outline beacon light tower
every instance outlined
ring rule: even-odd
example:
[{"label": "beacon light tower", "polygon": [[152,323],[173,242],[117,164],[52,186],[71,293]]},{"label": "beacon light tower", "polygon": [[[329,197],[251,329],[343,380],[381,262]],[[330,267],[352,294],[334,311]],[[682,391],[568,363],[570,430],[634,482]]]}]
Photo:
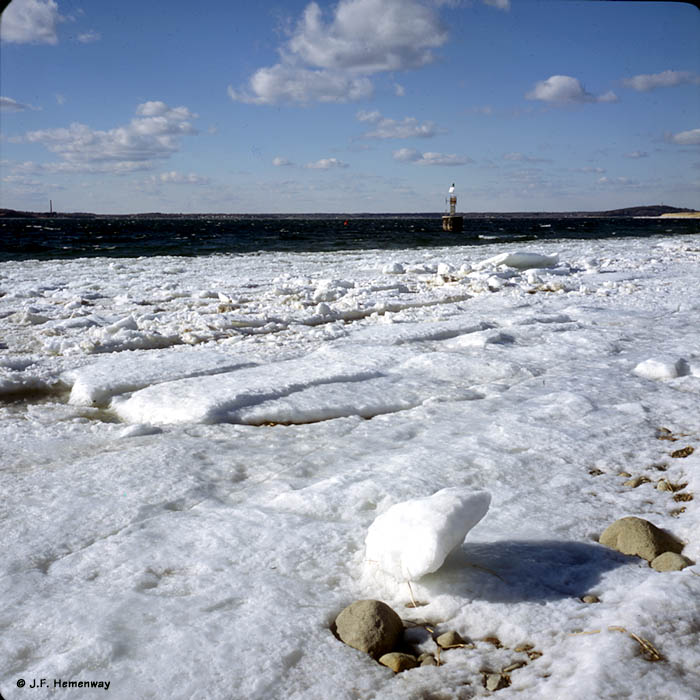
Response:
[{"label": "beacon light tower", "polygon": [[444,231],[455,232],[462,231],[463,225],[463,217],[456,214],[456,206],[457,198],[455,192],[455,185],[454,182],[448,190],[449,200],[449,214],[442,216],[442,227]]}]

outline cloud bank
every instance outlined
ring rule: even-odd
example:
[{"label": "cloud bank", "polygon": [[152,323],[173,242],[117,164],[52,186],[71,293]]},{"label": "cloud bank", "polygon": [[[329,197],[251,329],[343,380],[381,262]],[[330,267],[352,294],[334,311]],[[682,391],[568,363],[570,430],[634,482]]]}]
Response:
[{"label": "cloud bank", "polygon": [[129,124],[106,131],[93,129],[84,124],[74,123],[67,128],[40,130],[27,132],[23,138],[28,142],[41,144],[61,157],[62,161],[56,169],[93,172],[110,172],[117,173],[148,169],[153,166],[153,161],[168,158],[180,149],[182,135],[196,133],[190,121],[197,117],[185,107],[172,108],[160,101],[149,101],[138,106],[135,117]]},{"label": "cloud bank", "polygon": [[681,71],[667,70],[662,72],[654,74],[640,74],[623,80],[622,82],[625,86],[641,92],[649,91],[661,87],[670,87],[685,84],[700,85],[700,75],[690,71]]},{"label": "cloud bank", "polygon": [[434,61],[433,50],[447,42],[447,34],[433,9],[414,0],[340,0],[328,22],[324,18],[322,10],[315,1],[307,5],[290,38],[279,50],[280,62],[270,67],[259,68],[251,77],[247,87],[239,91],[229,86],[228,93],[233,100],[254,104],[272,104],[282,101],[298,103],[321,102],[349,102],[369,97],[374,90],[369,76],[382,72],[418,68]]},{"label": "cloud bank", "polygon": [[407,148],[403,148],[393,152],[393,157],[396,161],[403,162],[408,162],[419,165],[460,166],[472,162],[470,158],[456,155],[457,154],[445,154],[433,152],[428,152],[422,153],[414,149]]}]

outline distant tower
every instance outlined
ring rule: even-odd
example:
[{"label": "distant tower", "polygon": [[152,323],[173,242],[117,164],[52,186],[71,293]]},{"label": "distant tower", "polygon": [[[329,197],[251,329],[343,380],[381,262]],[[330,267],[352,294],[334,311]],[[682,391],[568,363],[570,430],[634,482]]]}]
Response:
[{"label": "distant tower", "polygon": [[456,206],[457,198],[455,192],[455,186],[454,182],[448,190],[449,200],[449,214],[442,217],[442,227],[444,231],[458,232],[462,231],[463,225],[463,217],[456,215]]}]

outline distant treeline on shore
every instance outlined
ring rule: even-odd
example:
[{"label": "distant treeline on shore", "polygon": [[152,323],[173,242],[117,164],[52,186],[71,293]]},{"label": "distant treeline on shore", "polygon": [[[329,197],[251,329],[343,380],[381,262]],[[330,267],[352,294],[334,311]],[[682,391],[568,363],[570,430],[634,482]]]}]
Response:
[{"label": "distant treeline on shore", "polygon": [[[107,215],[84,212],[31,212],[0,208],[0,218],[30,218],[42,219],[46,218],[79,219],[93,218],[108,219],[283,219],[419,219],[440,218],[443,212],[389,213],[314,213],[292,214],[261,214],[207,213],[193,214],[151,212],[133,214]],[[665,205],[651,205],[600,211],[548,212],[462,212],[465,218],[541,219],[584,218],[660,217],[665,214],[684,214],[695,213],[692,209],[674,207]]]}]

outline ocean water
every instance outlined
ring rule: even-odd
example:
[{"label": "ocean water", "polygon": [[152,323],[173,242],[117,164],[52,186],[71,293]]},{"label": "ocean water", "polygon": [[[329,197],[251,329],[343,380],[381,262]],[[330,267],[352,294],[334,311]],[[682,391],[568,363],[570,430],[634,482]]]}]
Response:
[{"label": "ocean water", "polygon": [[259,251],[313,252],[341,250],[393,249],[493,244],[503,242],[567,239],[600,239],[615,237],[675,236],[700,232],[700,220],[613,218],[465,218],[463,231],[459,233],[442,232],[440,218],[302,218],[140,218],[45,219],[6,219],[0,221],[0,260],[55,259],[90,257],[134,257],[158,255],[196,256],[217,253],[249,253]]}]

